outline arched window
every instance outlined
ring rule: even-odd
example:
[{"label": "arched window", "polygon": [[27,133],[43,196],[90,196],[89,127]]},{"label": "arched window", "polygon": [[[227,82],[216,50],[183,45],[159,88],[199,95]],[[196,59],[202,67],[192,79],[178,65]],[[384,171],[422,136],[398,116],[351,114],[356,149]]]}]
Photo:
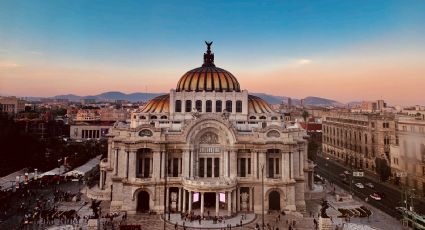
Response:
[{"label": "arched window", "polygon": [[226,111],[230,113],[232,113],[232,101],[231,100],[227,100],[226,103]]},{"label": "arched window", "polygon": [[250,116],[249,119],[255,120],[257,118],[254,116]]},{"label": "arched window", "polygon": [[222,108],[222,101],[221,100],[217,100],[216,103],[216,112],[221,113],[223,109]]},{"label": "arched window", "polygon": [[167,119],[167,116],[164,115],[159,118],[161,119]]},{"label": "arched window", "polygon": [[212,112],[212,101],[211,100],[207,100],[206,103],[206,112]]},{"label": "arched window", "polygon": [[154,115],[149,118],[151,119],[157,119],[157,116]]},{"label": "arched window", "polygon": [[271,117],[271,120],[277,120],[277,117]]},{"label": "arched window", "polygon": [[260,118],[258,119],[264,120],[267,118],[264,116],[260,116]]},{"label": "arched window", "polygon": [[236,102],[236,111],[237,113],[241,113],[242,111],[242,101],[238,100]]},{"label": "arched window", "polygon": [[202,112],[202,101],[200,100],[196,100],[195,104],[195,108],[198,112]]},{"label": "arched window", "polygon": [[140,116],[139,118],[143,120],[147,119],[146,118],[145,116]]},{"label": "arched window", "polygon": [[181,100],[176,100],[175,105],[175,112],[181,112],[182,106]]},{"label": "arched window", "polygon": [[186,100],[185,105],[185,112],[191,112],[192,110],[192,101],[190,100]]}]

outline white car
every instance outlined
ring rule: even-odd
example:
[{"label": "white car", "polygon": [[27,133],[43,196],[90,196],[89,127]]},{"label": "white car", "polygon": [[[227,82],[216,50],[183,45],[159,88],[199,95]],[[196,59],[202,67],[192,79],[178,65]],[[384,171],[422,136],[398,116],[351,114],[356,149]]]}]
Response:
[{"label": "white car", "polygon": [[382,199],[380,195],[376,193],[374,193],[369,196],[374,199],[379,201],[380,200]]},{"label": "white car", "polygon": [[345,174],[350,175],[350,172],[348,171],[344,171]]},{"label": "white car", "polygon": [[366,186],[370,188],[374,188],[374,185],[371,183],[369,182],[365,184]]},{"label": "white car", "polygon": [[364,188],[364,185],[361,183],[356,183],[355,186],[362,189]]}]

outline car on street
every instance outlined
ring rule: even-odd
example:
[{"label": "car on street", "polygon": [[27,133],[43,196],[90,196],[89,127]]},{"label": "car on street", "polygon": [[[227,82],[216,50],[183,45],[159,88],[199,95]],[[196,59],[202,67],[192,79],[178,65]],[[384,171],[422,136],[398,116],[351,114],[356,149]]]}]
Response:
[{"label": "car on street", "polygon": [[374,188],[374,185],[370,182],[364,184],[366,185],[366,186],[370,188]]},{"label": "car on street", "polygon": [[342,178],[345,178],[347,176],[343,173],[342,173],[338,175]]},{"label": "car on street", "polygon": [[374,192],[377,193],[381,198],[385,198],[385,193],[377,191]]},{"label": "car on street", "polygon": [[375,200],[379,200],[378,201],[382,199],[380,195],[379,197],[379,194],[375,192],[375,193],[370,194],[370,197]]},{"label": "car on street", "polygon": [[355,186],[362,189],[364,188],[364,185],[361,183],[355,183]]},{"label": "car on street", "polygon": [[350,175],[350,172],[346,170],[345,172],[344,170],[344,174],[349,175]]}]

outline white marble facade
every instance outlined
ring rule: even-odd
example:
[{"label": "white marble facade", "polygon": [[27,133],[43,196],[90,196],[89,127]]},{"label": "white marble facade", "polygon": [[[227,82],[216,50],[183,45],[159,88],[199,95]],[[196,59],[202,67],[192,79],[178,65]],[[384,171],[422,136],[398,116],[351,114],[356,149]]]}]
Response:
[{"label": "white marble facade", "polygon": [[[111,210],[121,210],[129,213],[148,212],[164,213],[164,208],[173,212],[184,212],[197,210],[206,216],[206,209],[210,210],[210,215],[217,215],[220,209],[230,215],[242,211],[261,213],[263,199],[265,211],[276,210],[304,211],[305,207],[304,195],[308,173],[312,173],[307,166],[307,137],[304,130],[295,128],[287,128],[283,117],[271,109],[269,105],[259,98],[249,95],[246,90],[240,91],[238,83],[222,90],[183,89],[179,81],[177,89],[172,89],[169,94],[154,99],[138,112],[132,114],[130,123],[116,123],[109,133],[108,158],[101,161],[100,167],[101,173],[99,186],[90,190],[91,197],[111,200]],[[230,73],[216,74],[220,69],[206,59],[205,55],[210,55],[209,50],[204,54],[204,65],[200,69],[199,76],[189,71],[191,84],[195,81],[203,81],[205,86],[223,84]],[[192,105],[192,109],[186,109],[183,105]],[[264,178],[264,192],[262,192],[262,178]]]}]

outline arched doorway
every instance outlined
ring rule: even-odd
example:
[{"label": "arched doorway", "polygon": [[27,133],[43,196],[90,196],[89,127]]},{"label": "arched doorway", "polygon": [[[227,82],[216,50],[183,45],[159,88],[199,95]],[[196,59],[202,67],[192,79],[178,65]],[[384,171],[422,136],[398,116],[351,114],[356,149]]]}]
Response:
[{"label": "arched doorway", "polygon": [[149,193],[145,191],[141,191],[138,193],[137,200],[137,211],[140,212],[148,212],[149,210]]},{"label": "arched doorway", "polygon": [[269,193],[269,210],[275,210],[279,211],[281,210],[280,205],[280,195],[278,191],[273,191]]}]

